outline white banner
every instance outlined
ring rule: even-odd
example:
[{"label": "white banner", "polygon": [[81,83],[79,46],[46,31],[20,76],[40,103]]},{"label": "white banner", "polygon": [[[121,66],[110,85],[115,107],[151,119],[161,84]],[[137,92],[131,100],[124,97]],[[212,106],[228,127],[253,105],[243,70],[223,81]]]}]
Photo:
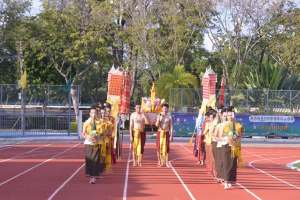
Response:
[{"label": "white banner", "polygon": [[280,122],[289,123],[293,123],[295,120],[293,116],[260,116],[254,115],[256,116],[249,116],[249,121],[252,122]]}]

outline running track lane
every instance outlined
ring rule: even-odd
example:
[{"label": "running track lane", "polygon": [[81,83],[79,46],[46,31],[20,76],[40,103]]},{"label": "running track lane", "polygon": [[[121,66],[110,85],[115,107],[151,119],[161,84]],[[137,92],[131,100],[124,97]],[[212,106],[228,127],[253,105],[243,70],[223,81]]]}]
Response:
[{"label": "running track lane", "polygon": [[[104,169],[103,179],[97,179],[95,184],[88,184],[90,177],[85,177],[85,166],[83,167],[76,173],[75,172],[82,166],[83,162],[75,169],[70,170],[68,178],[60,179],[56,181],[57,185],[53,193],[49,197],[55,192],[55,190],[59,189],[62,184],[66,182],[65,186],[60,189],[52,198],[54,200],[77,199],[123,199],[123,193],[126,171],[127,161],[129,148],[128,150],[129,145],[125,144],[123,149],[123,153],[122,160],[118,161],[116,165],[112,165],[113,173],[107,174]],[[84,155],[84,151],[81,155],[82,158],[84,158],[85,154]],[[68,182],[67,180],[73,175],[74,175]]]},{"label": "running track lane", "polygon": [[[177,177],[174,172],[171,168],[163,167],[157,167],[157,163],[156,146],[153,144],[147,144],[143,157],[143,167],[132,167],[133,163],[131,161],[130,165],[127,196],[127,199],[174,199],[190,199],[189,195],[178,178]],[[170,152],[171,152],[169,160],[189,156],[188,154],[177,147],[179,145],[172,145]]]},{"label": "running track lane", "polygon": [[[275,148],[243,147],[244,162],[246,163],[246,170],[242,171],[238,171],[238,182],[262,199],[296,199],[300,196],[299,190],[263,173],[256,169],[259,169],[280,179],[299,187],[298,181],[300,177],[300,173],[289,169],[282,165],[298,159],[299,153],[299,148]],[[0,195],[12,199],[20,198],[25,199],[23,195],[28,195],[29,199],[47,199],[84,163],[84,148],[83,145],[67,153],[67,152],[58,156],[63,158],[59,162],[50,161],[15,179],[6,184],[0,186]],[[160,199],[191,199],[191,198],[171,169],[155,167],[157,163],[156,156],[156,150],[153,144],[147,144],[144,157],[144,168],[132,167],[132,161],[130,164],[127,197],[129,199],[153,198]],[[172,145],[170,159],[178,159],[171,162],[174,168],[188,189],[196,199],[233,199],[237,196],[243,197],[243,200],[252,199],[256,198],[240,187],[236,185],[234,190],[224,190],[222,186],[213,182],[211,176],[207,174],[204,166],[200,166],[196,164],[196,158],[191,156],[191,153],[184,148],[178,145]],[[81,168],[59,192],[55,195],[53,199],[85,199],[87,195],[92,199],[96,198],[111,199],[121,199],[123,194],[128,149],[125,144],[123,159],[118,164],[113,166],[114,174],[105,174],[103,180],[97,180],[95,185],[88,184],[89,178],[84,177],[85,167]],[[13,171],[12,167],[25,165],[23,161],[21,162],[7,162],[14,164],[8,170]],[[43,160],[52,156],[45,154]],[[192,147],[185,146],[183,146],[192,151]],[[2,172],[2,164],[8,163],[0,163],[0,168]],[[250,161],[255,168],[249,166]]]},{"label": "running track lane", "polygon": [[[20,168],[19,165],[23,167],[21,171],[22,175],[18,172],[15,173],[13,179],[11,175],[8,177],[13,180],[6,182],[2,182],[0,187],[1,189],[0,195],[5,197],[5,199],[47,199],[57,187],[59,180],[66,178],[73,169],[77,168],[77,165],[81,165],[84,160],[81,155],[83,154],[83,146],[79,147],[72,144],[67,144],[63,145],[59,144],[60,145],[54,145],[44,148],[45,153],[49,152],[49,148],[53,148],[58,151],[43,155],[41,151],[36,157],[33,151],[31,157],[16,159],[8,161],[4,163],[0,163],[0,169],[2,169],[2,165],[6,165],[7,169],[4,171],[14,172],[16,168]],[[29,162],[30,166],[27,166]],[[19,174],[21,176],[16,176]]]},{"label": "running track lane", "polygon": [[[300,195],[300,190],[278,180],[279,179],[299,187],[300,172],[289,169],[284,165],[298,159],[300,156],[299,148],[293,148],[292,151],[295,154],[290,154],[291,149],[278,149],[277,147],[271,148],[263,148],[243,147],[244,162],[247,170],[238,171],[237,178],[237,182],[242,185],[259,198],[262,199],[297,199]],[[258,199],[248,193],[248,196],[239,192],[242,190],[246,191],[237,185],[234,185],[235,189],[233,190],[224,190],[222,185],[216,184],[219,188],[208,189],[209,182],[206,182],[205,188],[209,191],[217,191],[215,192],[206,192],[200,196],[195,195],[195,199],[201,199],[202,196],[205,199],[231,199],[235,197],[235,195],[240,196],[242,194],[243,200],[252,199]],[[257,157],[250,152],[259,150],[261,154],[268,151],[268,153],[275,152],[266,156]],[[258,170],[259,169],[277,178],[276,179]],[[260,160],[251,164],[257,169],[250,166],[248,164],[256,160]],[[284,155],[278,156],[279,152],[286,152]],[[187,148],[192,151],[192,147],[185,146]],[[198,184],[203,182],[204,180],[200,180]],[[211,177],[207,173],[206,177]],[[202,179],[206,176],[201,176]],[[295,156],[297,157],[290,157],[288,156]],[[264,159],[270,159],[268,160],[262,160]],[[272,162],[276,160],[276,163]],[[204,169],[200,171],[206,171]],[[298,150],[298,152],[294,151]]]}]

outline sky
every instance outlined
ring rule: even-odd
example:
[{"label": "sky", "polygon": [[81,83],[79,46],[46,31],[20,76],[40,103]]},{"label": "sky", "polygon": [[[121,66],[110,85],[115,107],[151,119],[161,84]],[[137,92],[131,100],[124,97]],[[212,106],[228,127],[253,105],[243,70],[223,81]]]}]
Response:
[{"label": "sky", "polygon": [[[32,6],[31,15],[35,15],[35,14],[39,13],[40,8],[41,4],[42,4],[40,0],[32,0],[33,4]],[[213,45],[209,38],[207,34],[205,34],[204,39],[204,45],[206,49],[207,50],[211,52],[212,50]],[[294,1],[298,6],[299,8],[300,6],[300,0],[294,0]]]},{"label": "sky", "polygon": [[31,14],[34,15],[40,12],[39,10],[42,9],[40,7],[42,3],[41,2],[40,0],[32,0],[32,5]]}]

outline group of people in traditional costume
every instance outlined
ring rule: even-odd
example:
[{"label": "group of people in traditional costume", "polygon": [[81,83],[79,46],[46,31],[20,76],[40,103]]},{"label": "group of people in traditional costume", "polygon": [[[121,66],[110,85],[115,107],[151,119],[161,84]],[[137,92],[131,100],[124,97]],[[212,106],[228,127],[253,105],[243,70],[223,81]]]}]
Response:
[{"label": "group of people in traditional costume", "polygon": [[[233,106],[224,107],[221,103],[215,110],[210,107],[206,107],[206,112],[204,116],[200,115],[196,121],[196,127],[197,131],[193,154],[197,159],[199,165],[205,165],[208,172],[214,178],[215,182],[223,184],[225,189],[233,189],[232,184],[236,182],[237,170],[237,166],[243,168],[243,162],[241,152],[241,141],[243,134],[243,129],[242,125],[234,120],[235,116],[235,110]],[[114,148],[112,134],[115,119],[109,115],[111,108],[110,104],[103,105],[96,103],[90,108],[90,118],[84,124],[82,136],[85,140],[86,166],[86,176],[90,177],[90,183],[94,184],[97,178],[102,179],[104,168],[108,174],[112,172],[111,165],[116,163],[116,154]],[[135,103],[135,112],[131,114],[130,121],[130,140],[132,148],[133,164],[134,167],[138,166],[142,167],[142,160],[146,142],[146,132],[145,125],[149,124],[149,120],[142,110],[140,101]],[[155,125],[158,127],[156,144],[157,150],[158,167],[163,167],[165,162],[167,167],[170,167],[169,160],[170,144],[173,140],[173,128],[172,117],[168,114],[169,108],[169,104],[162,104],[162,113],[158,114]],[[88,134],[91,130],[95,130],[100,134],[100,138],[94,139]],[[104,124],[109,124],[110,129],[105,128]],[[234,139],[230,136],[235,135]],[[198,111],[201,112],[201,107]]]},{"label": "group of people in traditional costume", "polygon": [[[111,164],[116,164],[116,159],[114,147],[113,143],[112,132],[114,124],[114,118],[109,115],[111,110],[111,104],[107,103],[103,105],[99,103],[96,103],[91,106],[89,115],[91,115],[89,119],[85,121],[82,134],[82,138],[85,138],[84,145],[85,143],[86,176],[91,178],[89,183],[95,184],[96,179],[101,179],[105,168],[107,173],[112,173]],[[96,130],[100,134],[100,138],[95,139],[88,134],[91,130]]]},{"label": "group of people in traditional costume", "polygon": [[[89,183],[94,184],[98,178],[102,179],[104,168],[108,174],[112,172],[111,163],[116,164],[116,151],[113,144],[112,132],[115,119],[109,115],[111,108],[110,104],[107,103],[104,105],[97,103],[91,106],[89,115],[90,117],[84,124],[82,135],[82,138],[85,138],[84,145],[85,143],[86,176],[91,178],[90,179]],[[149,123],[148,119],[142,111],[140,102],[136,102],[135,107],[135,112],[131,114],[130,121],[130,140],[132,145],[133,167],[138,166],[142,167],[142,161],[146,140],[146,133],[145,124]],[[158,167],[162,167],[165,162],[167,167],[170,167],[168,159],[170,148],[170,143],[173,139],[173,132],[172,117],[168,115],[169,108],[169,104],[162,104],[162,112],[157,117],[156,126],[158,127],[156,144],[157,146]],[[95,130],[100,133],[100,137],[96,139],[92,137],[88,134],[91,130]],[[110,123],[111,128],[108,130],[102,126],[105,123]]]},{"label": "group of people in traditional costume", "polygon": [[[135,112],[131,114],[130,121],[130,140],[132,144],[133,167],[138,166],[142,167],[142,158],[146,142],[146,135],[145,124],[149,124],[149,121],[144,112],[142,112],[141,106],[141,102],[136,102],[135,107]],[[157,138],[156,143],[157,149],[158,167],[162,167],[165,163],[167,167],[171,167],[170,166],[168,159],[170,148],[170,144],[173,140],[173,130],[172,117],[168,115],[169,108],[169,104],[162,104],[162,112],[157,116],[156,125],[158,129],[157,134]]]},{"label": "group of people in traditional costume", "polygon": [[[233,106],[224,107],[221,103],[215,110],[210,107],[206,107],[206,112],[204,116],[200,115],[199,116],[196,121],[196,127],[197,131],[194,148],[193,155],[198,158],[198,164],[205,165],[209,174],[211,174],[215,181],[224,185],[224,189],[233,189],[232,184],[236,182],[237,170],[237,163],[241,169],[244,167],[241,153],[241,141],[243,134],[243,129],[242,125],[234,120],[235,116],[235,110]],[[235,135],[234,140],[231,135]],[[201,106],[198,111],[201,112]]]}]

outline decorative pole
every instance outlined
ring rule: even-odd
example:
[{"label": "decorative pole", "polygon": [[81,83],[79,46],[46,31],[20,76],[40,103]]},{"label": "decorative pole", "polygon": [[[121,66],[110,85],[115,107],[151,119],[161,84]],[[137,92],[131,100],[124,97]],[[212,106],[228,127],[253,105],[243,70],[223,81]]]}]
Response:
[{"label": "decorative pole", "polygon": [[154,82],[151,90],[151,98],[152,108],[152,112],[154,112],[155,101],[155,97],[156,91],[154,86],[155,84]]}]

